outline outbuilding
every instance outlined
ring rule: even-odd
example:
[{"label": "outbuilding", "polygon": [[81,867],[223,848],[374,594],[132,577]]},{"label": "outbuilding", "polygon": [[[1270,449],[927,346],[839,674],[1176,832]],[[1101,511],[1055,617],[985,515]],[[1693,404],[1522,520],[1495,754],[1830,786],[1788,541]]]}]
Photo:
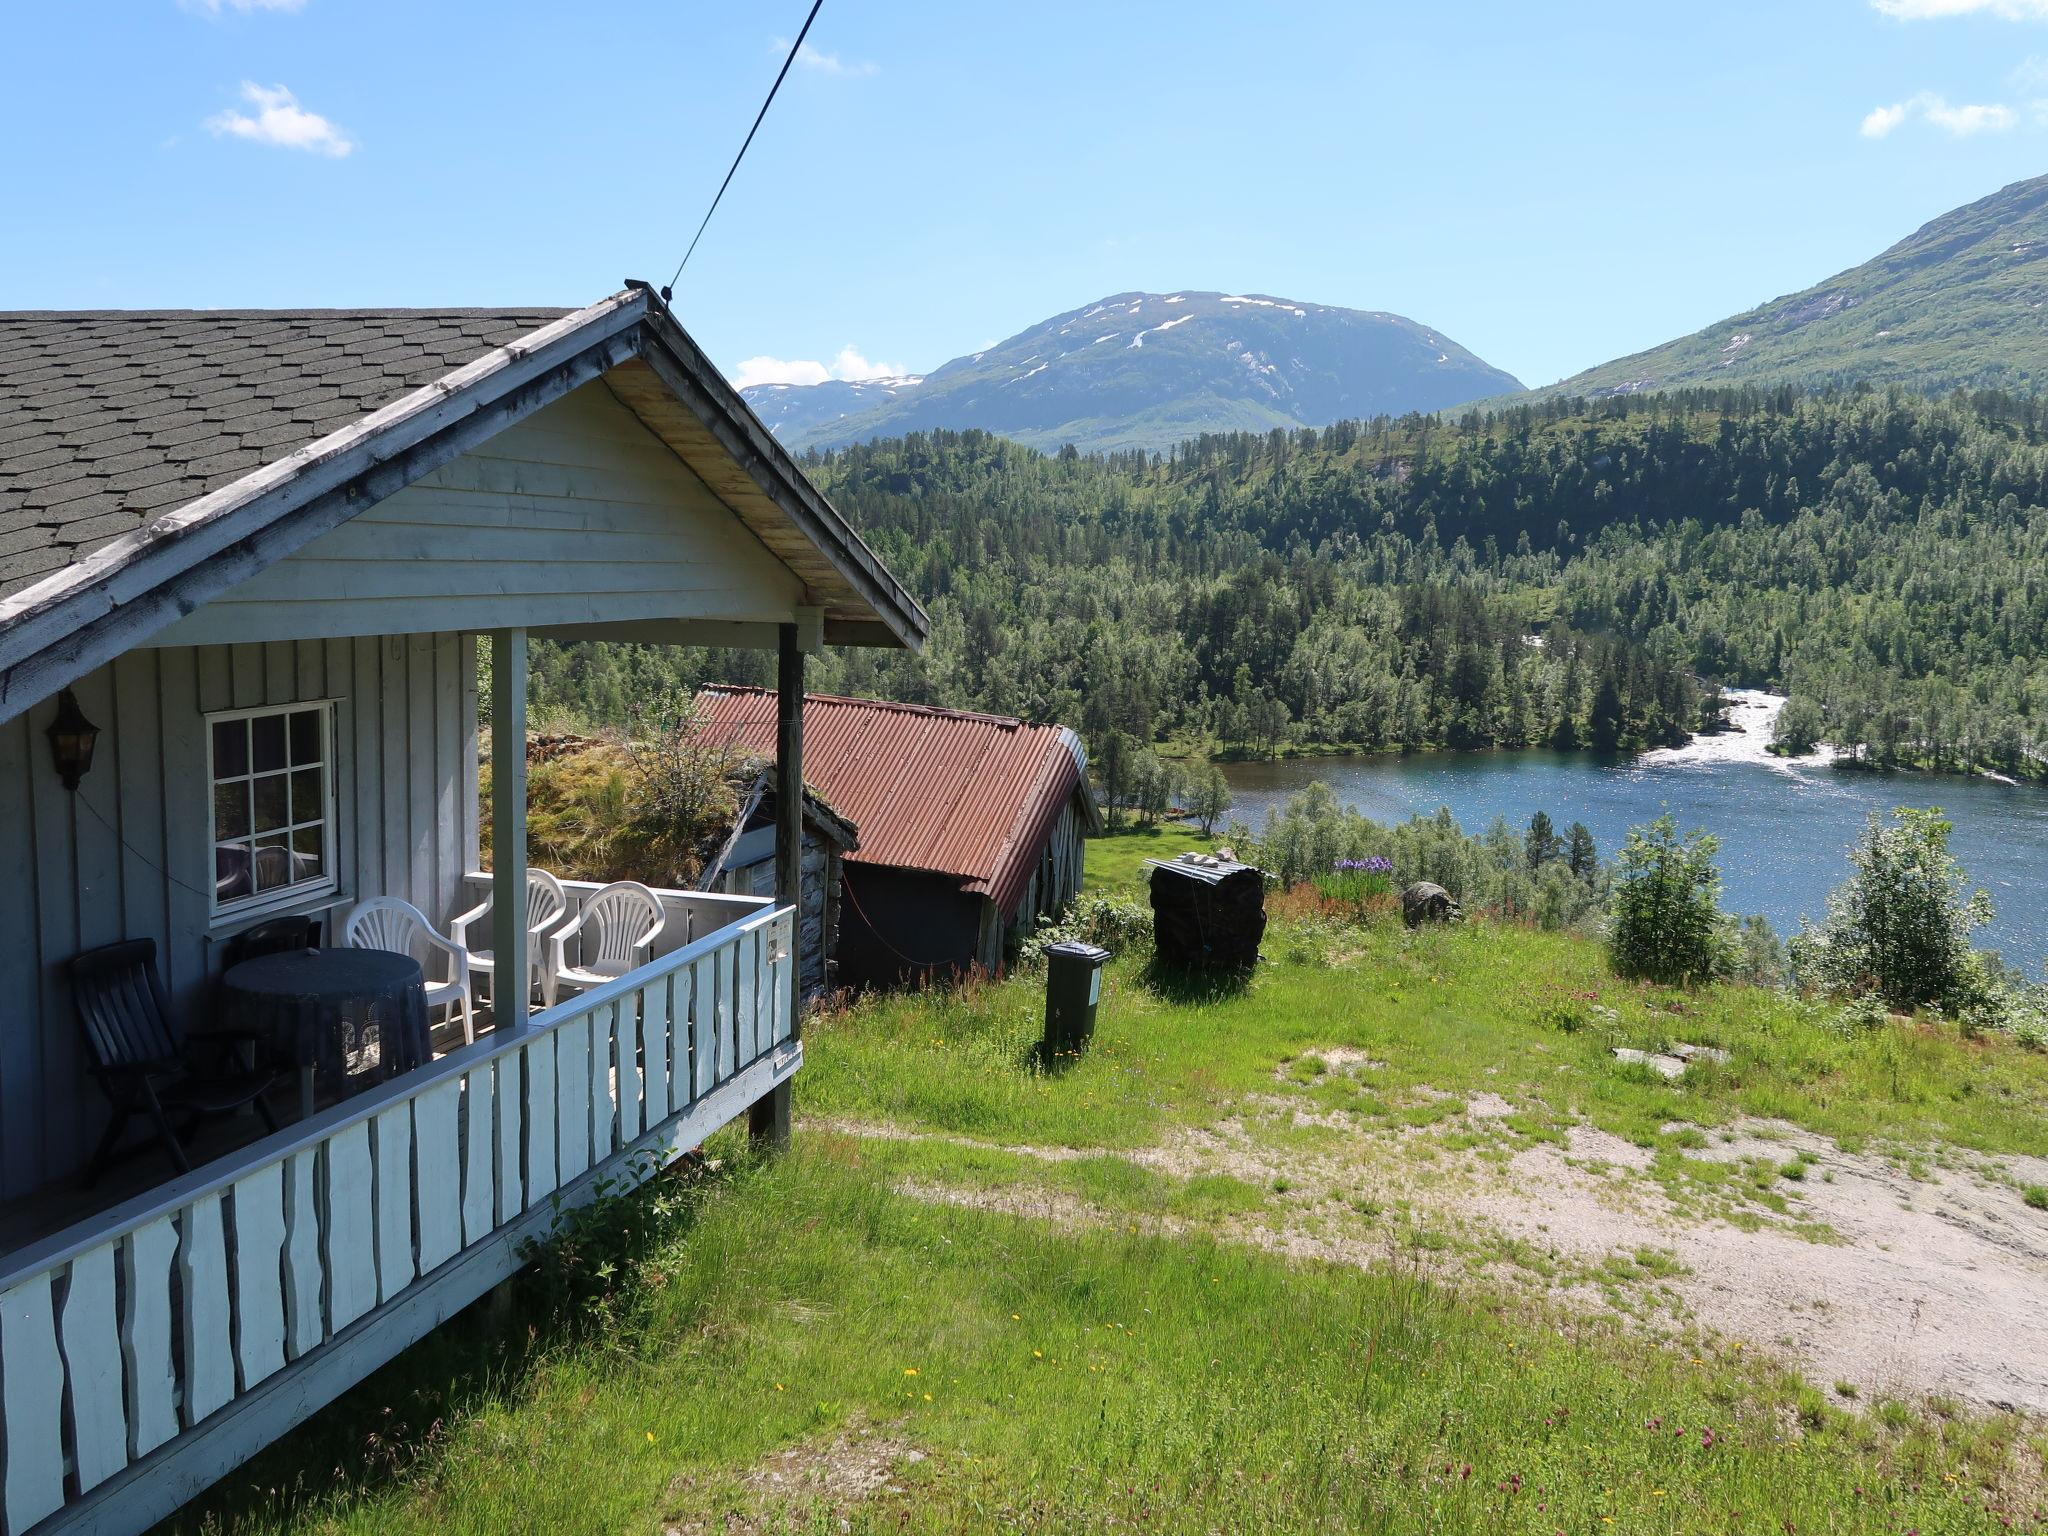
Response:
[{"label": "outbuilding", "polygon": [[[840,980],[848,985],[890,985],[944,975],[1000,972],[1007,952],[1041,919],[1059,913],[1081,890],[1086,836],[1101,824],[1086,782],[1086,750],[1072,729],[1002,716],[896,702],[809,694],[802,710],[805,780],[859,830],[860,848],[845,855],[839,946]],[[749,753],[766,753],[774,742],[778,695],[773,690],[715,686],[697,695],[699,729],[723,734]]]}]

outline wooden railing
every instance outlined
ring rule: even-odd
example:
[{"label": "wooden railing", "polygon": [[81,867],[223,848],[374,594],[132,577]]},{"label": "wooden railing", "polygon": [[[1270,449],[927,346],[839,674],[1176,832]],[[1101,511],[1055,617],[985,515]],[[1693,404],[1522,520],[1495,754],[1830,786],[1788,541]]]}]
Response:
[{"label": "wooden railing", "polygon": [[0,1532],[144,1529],[513,1272],[530,1241],[545,1238],[563,1209],[651,1172],[741,1113],[797,1068],[791,910],[718,897],[724,910],[749,914],[534,1017],[520,1033],[483,1039],[3,1260],[0,1274]]}]

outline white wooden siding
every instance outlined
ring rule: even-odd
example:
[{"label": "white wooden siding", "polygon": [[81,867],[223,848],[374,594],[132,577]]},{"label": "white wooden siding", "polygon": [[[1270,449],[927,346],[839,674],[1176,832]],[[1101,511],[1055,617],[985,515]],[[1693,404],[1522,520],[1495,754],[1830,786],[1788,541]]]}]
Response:
[{"label": "white wooden siding", "polygon": [[0,886],[0,1109],[0,1201],[24,1194],[81,1168],[104,1122],[105,1106],[82,1061],[63,966],[79,950],[125,938],[153,937],[172,1004],[190,1021],[205,1007],[230,925],[211,933],[207,892],[213,880],[204,714],[223,709],[334,698],[339,895],[401,894],[443,923],[454,910],[474,845],[474,647],[457,635],[417,635],[135,651],[80,680],[75,690],[84,713],[101,728],[94,765],[75,797],[62,789],[44,735],[57,703],[46,700],[0,727],[0,857],[10,867]]},{"label": "white wooden siding", "polygon": [[176,645],[220,640],[488,629],[671,618],[782,622],[807,600],[803,585],[599,379],[581,388],[314,541],[160,633],[153,644]]}]

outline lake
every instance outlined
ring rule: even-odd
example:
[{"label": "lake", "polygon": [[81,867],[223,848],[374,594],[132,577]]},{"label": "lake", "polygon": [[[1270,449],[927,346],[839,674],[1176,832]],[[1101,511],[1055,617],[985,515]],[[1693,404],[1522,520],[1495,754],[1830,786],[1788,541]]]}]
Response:
[{"label": "lake", "polygon": [[1826,754],[1787,763],[1764,751],[1780,700],[1764,693],[1734,693],[1734,731],[1623,759],[1544,751],[1464,752],[1308,758],[1223,765],[1236,800],[1229,815],[1257,827],[1295,791],[1318,779],[1328,784],[1341,802],[1381,823],[1447,808],[1467,832],[1481,832],[1499,814],[1521,831],[1537,809],[1549,812],[1561,834],[1575,819],[1593,831],[1603,860],[1613,857],[1627,829],[1671,810],[1683,831],[1702,827],[1720,837],[1724,908],[1737,913],[1763,912],[1783,936],[1795,931],[1802,914],[1820,916],[1828,893],[1847,873],[1846,856],[1872,808],[1939,805],[1956,825],[1951,847],[1974,881],[1992,894],[1998,917],[1976,940],[2038,977],[2048,942],[2048,788],[1947,775],[1885,774],[1833,767]]}]

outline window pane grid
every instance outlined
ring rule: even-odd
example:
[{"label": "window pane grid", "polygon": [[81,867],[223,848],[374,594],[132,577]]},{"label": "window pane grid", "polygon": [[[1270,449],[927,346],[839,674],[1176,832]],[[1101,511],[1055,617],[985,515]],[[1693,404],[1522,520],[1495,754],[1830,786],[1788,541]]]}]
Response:
[{"label": "window pane grid", "polygon": [[245,712],[211,721],[213,823],[215,831],[215,910],[222,911],[269,900],[297,889],[331,886],[329,847],[331,808],[328,766],[329,706],[324,704]]}]

